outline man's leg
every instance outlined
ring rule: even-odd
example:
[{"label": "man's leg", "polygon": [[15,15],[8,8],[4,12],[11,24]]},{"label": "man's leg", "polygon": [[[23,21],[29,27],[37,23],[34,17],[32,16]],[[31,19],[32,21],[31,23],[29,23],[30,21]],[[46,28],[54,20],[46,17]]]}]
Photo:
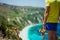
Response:
[{"label": "man's leg", "polygon": [[48,32],[48,36],[49,40],[57,40],[57,31],[56,33],[57,27],[57,23],[47,23],[46,25],[46,29]]},{"label": "man's leg", "polygon": [[49,38],[48,36],[49,40],[57,40],[57,36],[56,31],[48,31],[48,34]]},{"label": "man's leg", "polygon": [[57,40],[57,32],[55,31],[53,31],[53,40]]}]

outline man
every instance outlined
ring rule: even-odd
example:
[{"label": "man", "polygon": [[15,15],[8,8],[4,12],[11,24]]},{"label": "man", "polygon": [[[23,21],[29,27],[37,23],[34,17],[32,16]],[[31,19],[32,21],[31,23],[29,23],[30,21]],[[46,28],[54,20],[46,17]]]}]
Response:
[{"label": "man", "polygon": [[44,15],[44,26],[48,32],[49,40],[57,40],[57,31],[56,33],[57,29],[57,25],[59,16],[60,7],[59,3],[60,5],[60,0],[46,0],[46,9]]}]

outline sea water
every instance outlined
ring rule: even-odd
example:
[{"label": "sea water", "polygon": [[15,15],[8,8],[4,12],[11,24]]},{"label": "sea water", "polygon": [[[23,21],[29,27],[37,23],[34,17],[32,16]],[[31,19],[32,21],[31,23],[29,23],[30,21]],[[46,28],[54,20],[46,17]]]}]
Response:
[{"label": "sea water", "polygon": [[[22,39],[23,40],[42,40],[43,39],[41,35],[41,32],[39,32],[39,29],[43,27],[43,24],[37,24],[33,25],[27,26],[20,32],[20,35]],[[60,34],[60,23],[58,23],[57,31],[57,35],[59,38]],[[46,31],[45,33],[44,37],[45,35],[44,40],[48,40],[48,33]]]}]

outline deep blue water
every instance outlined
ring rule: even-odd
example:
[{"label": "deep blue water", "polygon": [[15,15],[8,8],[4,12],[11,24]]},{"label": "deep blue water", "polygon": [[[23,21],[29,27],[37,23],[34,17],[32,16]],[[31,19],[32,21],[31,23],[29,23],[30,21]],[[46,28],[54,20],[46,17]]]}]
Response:
[{"label": "deep blue water", "polygon": [[57,32],[57,36],[60,36],[60,22],[58,25]]},{"label": "deep blue water", "polygon": [[[36,25],[30,28],[28,32],[28,36],[29,40],[42,40],[42,37],[40,31],[39,33],[39,29],[43,26],[43,24],[39,24],[37,25]],[[59,38],[60,34],[60,23],[58,23],[57,31],[57,35]],[[45,34],[45,38],[43,39],[48,40],[48,33],[46,32]]]}]

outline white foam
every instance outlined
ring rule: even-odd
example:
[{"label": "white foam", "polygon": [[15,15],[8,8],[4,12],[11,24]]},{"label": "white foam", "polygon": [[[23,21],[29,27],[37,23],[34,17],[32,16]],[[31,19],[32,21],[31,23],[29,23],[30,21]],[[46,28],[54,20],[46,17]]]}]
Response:
[{"label": "white foam", "polygon": [[34,26],[32,25],[28,25],[30,26],[26,26],[22,31],[20,31],[19,37],[23,38],[21,39],[24,40],[29,40],[28,37],[27,33],[28,35],[28,29]]}]

